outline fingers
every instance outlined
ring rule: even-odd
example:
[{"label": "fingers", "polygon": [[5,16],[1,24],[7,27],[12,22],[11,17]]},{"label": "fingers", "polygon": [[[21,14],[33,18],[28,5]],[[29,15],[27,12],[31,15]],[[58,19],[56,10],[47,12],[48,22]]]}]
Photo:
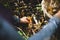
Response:
[{"label": "fingers", "polygon": [[23,17],[20,19],[22,23],[29,23],[29,19],[27,17]]}]

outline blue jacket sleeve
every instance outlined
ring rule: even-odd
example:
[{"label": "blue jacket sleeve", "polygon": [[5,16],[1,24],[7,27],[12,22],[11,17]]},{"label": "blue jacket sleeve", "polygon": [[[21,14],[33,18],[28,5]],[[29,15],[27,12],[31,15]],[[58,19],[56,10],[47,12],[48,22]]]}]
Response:
[{"label": "blue jacket sleeve", "polygon": [[50,19],[49,23],[44,26],[40,31],[28,39],[29,40],[49,40],[49,39],[53,34],[58,27],[59,23],[60,23],[60,19],[56,17],[54,17]]},{"label": "blue jacket sleeve", "polygon": [[5,21],[4,19],[0,19],[0,40],[24,40],[24,38],[20,35],[18,33],[9,22]]}]

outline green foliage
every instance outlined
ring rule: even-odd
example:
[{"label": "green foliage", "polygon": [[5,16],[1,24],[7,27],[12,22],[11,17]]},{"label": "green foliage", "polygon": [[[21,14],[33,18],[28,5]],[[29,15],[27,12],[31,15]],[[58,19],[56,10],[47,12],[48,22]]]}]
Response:
[{"label": "green foliage", "polygon": [[24,39],[27,40],[28,38],[23,31],[18,31],[18,33],[22,36],[23,36]]}]

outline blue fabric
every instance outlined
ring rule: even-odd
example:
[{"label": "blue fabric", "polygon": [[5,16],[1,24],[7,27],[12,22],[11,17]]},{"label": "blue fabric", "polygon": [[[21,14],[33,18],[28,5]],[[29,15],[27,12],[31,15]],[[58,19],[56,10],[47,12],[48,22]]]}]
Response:
[{"label": "blue fabric", "polygon": [[[42,30],[41,30],[37,33],[28,39],[29,40],[50,40],[48,39],[52,36],[50,35],[54,35],[53,34],[58,27],[59,23],[60,23],[60,19],[55,17],[54,17],[50,19],[49,23],[44,26]],[[3,19],[0,19],[0,40],[25,40],[21,37],[23,36],[20,36],[17,32],[12,26],[12,25],[8,23],[8,22]]]},{"label": "blue fabric", "polygon": [[18,16],[18,18],[15,16],[13,16],[14,19],[16,23],[19,23],[20,22],[20,18]]},{"label": "blue fabric", "polygon": [[42,30],[41,30],[37,33],[28,39],[29,40],[49,40],[50,38],[58,27],[59,23],[60,23],[60,19],[56,17],[54,17],[50,19],[49,23],[44,26]]},{"label": "blue fabric", "polygon": [[6,21],[4,19],[0,19],[0,40],[25,40],[22,38],[23,37],[19,35],[17,31],[13,28],[11,24],[10,24]]}]

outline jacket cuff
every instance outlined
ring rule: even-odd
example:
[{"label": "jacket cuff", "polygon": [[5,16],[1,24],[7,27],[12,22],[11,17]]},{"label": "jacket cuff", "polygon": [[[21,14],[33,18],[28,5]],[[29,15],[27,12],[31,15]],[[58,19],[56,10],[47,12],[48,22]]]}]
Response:
[{"label": "jacket cuff", "polygon": [[48,21],[53,21],[51,22],[55,21],[55,22],[58,26],[60,23],[60,18],[59,18],[55,16],[53,17]]}]

